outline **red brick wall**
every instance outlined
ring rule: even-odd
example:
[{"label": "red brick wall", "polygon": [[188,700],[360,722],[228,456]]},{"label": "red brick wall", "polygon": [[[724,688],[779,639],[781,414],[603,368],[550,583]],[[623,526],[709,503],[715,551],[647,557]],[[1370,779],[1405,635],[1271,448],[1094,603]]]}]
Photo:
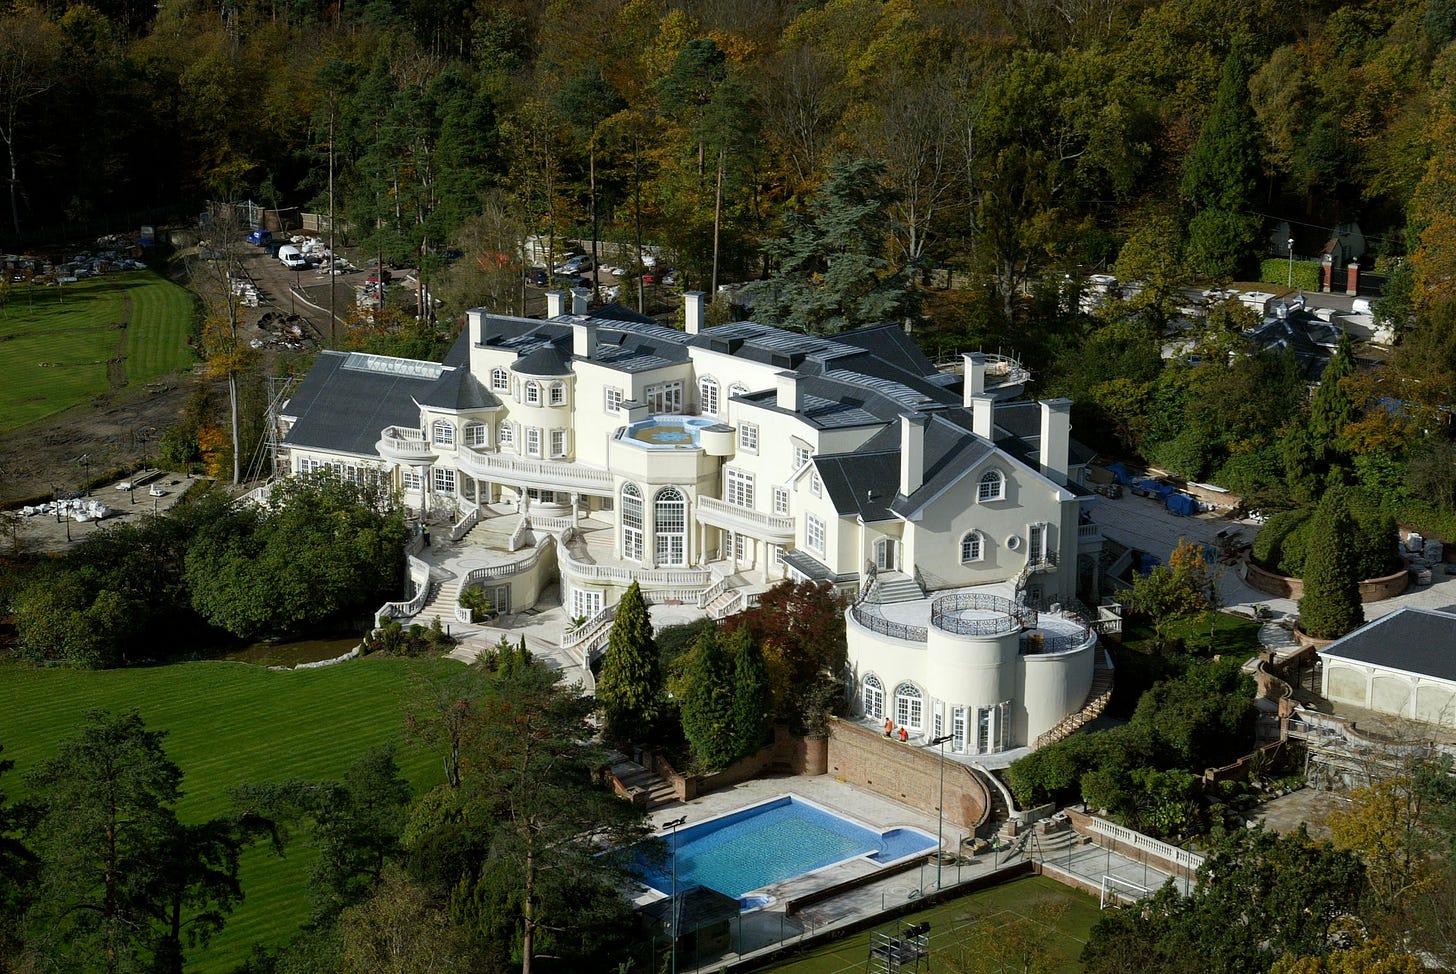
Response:
[{"label": "red brick wall", "polygon": [[[938,811],[937,800],[940,794],[941,765],[938,751],[886,739],[878,732],[849,722],[836,720],[831,722],[828,750],[829,773],[841,780],[867,789],[933,814]],[[945,821],[963,829],[972,829],[984,822],[990,802],[985,785],[973,771],[949,758],[945,762]]]}]

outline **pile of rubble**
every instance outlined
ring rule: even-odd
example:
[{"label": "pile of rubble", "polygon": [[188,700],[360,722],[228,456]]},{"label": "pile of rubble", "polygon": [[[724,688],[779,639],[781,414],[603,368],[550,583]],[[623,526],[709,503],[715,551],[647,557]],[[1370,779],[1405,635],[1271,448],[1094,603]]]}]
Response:
[{"label": "pile of rubble", "polygon": [[240,297],[243,306],[255,308],[259,306],[264,296],[260,290],[250,278],[229,271],[229,280],[231,292],[235,295]]},{"label": "pile of rubble", "polygon": [[279,312],[270,311],[263,314],[257,323],[257,327],[267,334],[263,337],[251,339],[249,343],[252,348],[257,349],[266,347],[285,348],[292,350],[300,350],[315,345],[315,339],[307,333],[307,320],[297,315],[286,315]]},{"label": "pile of rubble", "polygon": [[357,268],[345,256],[333,254],[325,240],[315,236],[293,235],[290,239],[290,243],[297,247],[311,266],[316,267],[321,274],[342,275],[357,272]]},{"label": "pile of rubble", "polygon": [[102,520],[116,512],[98,500],[90,498],[81,498],[64,499],[21,508],[20,514],[27,517],[44,516],[55,516],[59,519],[63,517],[78,521]]}]

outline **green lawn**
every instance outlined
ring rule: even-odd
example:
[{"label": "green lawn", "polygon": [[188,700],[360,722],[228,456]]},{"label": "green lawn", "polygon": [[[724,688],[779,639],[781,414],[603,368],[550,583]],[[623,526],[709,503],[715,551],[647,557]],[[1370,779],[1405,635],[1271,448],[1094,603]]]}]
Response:
[{"label": "green lawn", "polygon": [[[241,782],[342,776],[354,759],[370,746],[402,740],[402,697],[412,674],[427,666],[455,666],[450,662],[366,659],[320,669],[278,672],[243,663],[199,662],[152,668],[95,672],[0,665],[0,743],[18,768],[4,780],[10,794],[20,790],[20,775],[74,732],[88,708],[139,709],[148,726],[168,730],[167,753],[185,772],[179,816],[196,821],[225,811],[227,788]],[[278,943],[288,940],[307,911],[305,883],[310,851],[299,846],[281,860],[262,848],[248,850],[240,878],[247,898],[210,946],[189,956],[188,971],[227,972],[246,956],[252,942]],[[444,778],[437,756],[402,747],[397,760],[418,792],[433,786]]]},{"label": "green lawn", "polygon": [[930,921],[931,971],[978,970],[963,960],[973,930],[979,926],[982,938],[987,928],[1008,931],[1006,940],[1031,938],[1057,955],[1044,969],[1059,974],[1077,974],[1081,969],[1079,958],[1088,935],[1099,914],[1097,899],[1040,876],[1031,876],[944,902],[934,907],[895,919],[863,932],[833,942],[762,970],[792,974],[847,974],[865,971],[871,932],[896,932],[908,924]]},{"label": "green lawn", "polygon": [[[1255,656],[1259,649],[1258,634],[1261,624],[1245,617],[1220,612],[1211,614],[1204,612],[1171,620],[1164,625],[1165,639],[1182,639],[1188,651],[1200,656],[1225,655]],[[1155,639],[1153,627],[1148,623],[1129,627],[1124,632],[1123,643],[1127,648],[1148,653]]]},{"label": "green lawn", "polygon": [[[134,271],[83,280],[63,288],[13,284],[0,311],[0,333],[8,368],[6,381],[0,384],[0,430],[18,428],[91,399],[109,388],[108,361],[124,353],[123,372],[128,383],[143,382],[191,365],[196,356],[185,340],[195,313],[191,293],[150,271]],[[116,326],[125,321],[125,332]]]}]

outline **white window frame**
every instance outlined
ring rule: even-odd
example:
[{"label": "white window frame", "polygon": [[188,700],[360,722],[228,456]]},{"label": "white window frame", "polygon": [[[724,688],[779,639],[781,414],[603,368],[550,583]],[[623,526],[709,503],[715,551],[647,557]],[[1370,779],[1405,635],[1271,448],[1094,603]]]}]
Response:
[{"label": "white window frame", "polygon": [[435,466],[432,472],[432,482],[433,492],[439,494],[454,495],[456,487],[455,469],[449,467]]},{"label": "white window frame", "polygon": [[625,483],[621,491],[620,518],[622,529],[622,556],[624,560],[641,561],[643,556],[643,546],[645,515],[645,502],[641,490],[634,483]]},{"label": "white window frame", "polygon": [[489,427],[485,424],[477,422],[471,422],[466,424],[464,432],[464,442],[467,447],[478,448],[489,448]]},{"label": "white window frame", "polygon": [[923,691],[916,685],[908,681],[900,684],[895,688],[894,698],[896,723],[912,732],[922,731],[924,727],[925,700]]},{"label": "white window frame", "polygon": [[810,489],[812,494],[817,497],[822,495],[822,482],[817,470],[811,471],[810,480]]},{"label": "white window frame", "polygon": [[552,429],[550,432],[550,442],[551,456],[554,458],[559,458],[567,455],[567,431],[564,429]]},{"label": "white window frame", "polygon": [[514,450],[516,446],[515,437],[515,430],[513,424],[508,421],[503,421],[500,426],[498,434],[498,449],[505,449],[507,446]]},{"label": "white window frame", "polygon": [[541,384],[534,380],[528,380],[525,384],[524,390],[525,402],[528,405],[541,405],[542,401],[541,390]]},{"label": "white window frame", "polygon": [[648,413],[655,415],[664,414],[668,415],[681,413],[683,404],[683,381],[676,380],[647,387],[644,391],[644,399],[648,406]]},{"label": "white window frame", "polygon": [[621,411],[624,394],[622,388],[609,386],[604,388],[604,407],[606,412],[614,414]]},{"label": "white window frame", "polygon": [[805,465],[813,456],[813,451],[805,447],[801,447],[796,444],[792,447],[793,451],[793,470],[797,471]]},{"label": "white window frame", "polygon": [[540,457],[542,454],[542,430],[538,427],[527,427],[525,430],[525,455],[533,457]]},{"label": "white window frame", "polygon": [[721,405],[720,393],[721,387],[717,380],[710,376],[705,376],[699,380],[699,405],[701,414],[717,416]]},{"label": "white window frame", "polygon": [[825,544],[826,538],[825,523],[823,519],[813,514],[808,514],[805,521],[805,545],[812,552],[824,557],[826,548]]},{"label": "white window frame", "polygon": [[739,427],[738,443],[739,449],[745,452],[757,454],[759,446],[759,429],[756,424],[742,423]]},{"label": "white window frame", "polygon": [[985,556],[985,540],[983,535],[977,530],[968,531],[960,540],[960,561],[964,564],[974,563],[982,561]]},{"label": "white window frame", "polygon": [[566,387],[564,383],[554,383],[549,386],[549,395],[548,400],[550,405],[555,406],[566,404]]},{"label": "white window frame", "polygon": [[493,392],[508,392],[510,389],[510,378],[509,373],[506,369],[499,367],[491,368],[490,375],[490,387]]},{"label": "white window frame", "polygon": [[747,471],[731,467],[725,469],[724,493],[723,497],[726,502],[736,507],[752,509],[755,505],[755,478],[753,474]]},{"label": "white window frame", "polygon": [[[687,565],[688,512],[686,495],[676,487],[668,486],[657,491],[653,498],[653,518],[654,560],[656,565],[672,567]],[[681,520],[680,530],[664,530],[664,523],[668,518],[679,516]]]},{"label": "white window frame", "polygon": [[978,481],[977,500],[981,503],[1003,500],[1005,495],[1005,475],[999,470],[993,469],[985,472]]},{"label": "white window frame", "polygon": [[788,516],[790,509],[789,492],[786,488],[776,485],[773,489],[773,514],[780,516]]},{"label": "white window frame", "polygon": [[885,693],[883,684],[875,674],[871,673],[865,676],[862,682],[861,699],[865,717],[878,721],[883,719],[885,711]]},{"label": "white window frame", "polygon": [[434,445],[453,448],[455,444],[455,426],[447,420],[436,420],[431,425],[431,440]]},{"label": "white window frame", "polygon": [[746,385],[740,382],[735,382],[728,388],[728,399],[749,394],[750,390]]},{"label": "white window frame", "polygon": [[573,618],[583,617],[587,619],[593,618],[603,610],[604,597],[602,592],[589,590],[573,587],[572,594],[572,604]]},{"label": "white window frame", "polygon": [[404,469],[401,473],[401,489],[405,491],[414,492],[418,492],[422,489],[423,479],[419,472]]}]

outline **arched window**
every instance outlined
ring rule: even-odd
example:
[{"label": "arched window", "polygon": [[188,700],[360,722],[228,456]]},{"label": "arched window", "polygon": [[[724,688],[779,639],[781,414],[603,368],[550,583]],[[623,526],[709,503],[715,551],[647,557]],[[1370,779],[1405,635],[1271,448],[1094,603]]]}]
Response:
[{"label": "arched window", "polygon": [[549,401],[550,405],[563,405],[566,401],[566,386],[562,383],[552,383],[549,388]]},{"label": "arched window", "polygon": [[870,674],[865,676],[862,687],[862,694],[863,708],[865,717],[878,721],[884,717],[884,707],[885,699],[883,685],[876,675]]},{"label": "arched window", "polygon": [[923,725],[923,697],[920,688],[909,682],[898,685],[895,691],[895,701],[896,723],[913,731],[920,730]]},{"label": "arched window", "polygon": [[514,428],[510,422],[502,422],[499,430],[498,441],[499,449],[503,450],[507,448],[514,449],[515,445]]},{"label": "arched window", "polygon": [[490,375],[490,386],[492,391],[501,392],[509,391],[510,385],[508,372],[505,368],[496,367],[491,370]]},{"label": "arched window", "polygon": [[654,557],[658,566],[678,566],[686,564],[686,502],[683,494],[675,487],[666,487],[659,491],[654,497]]},{"label": "arched window", "polygon": [[983,502],[1003,499],[1004,494],[1004,478],[999,470],[989,470],[980,478],[978,492],[978,500]]},{"label": "arched window", "polygon": [[747,395],[750,390],[744,383],[733,383],[729,388],[728,396],[731,398],[737,396]]},{"label": "arched window", "polygon": [[453,447],[455,442],[455,427],[449,421],[439,420],[432,423],[432,440],[434,444],[447,447]]},{"label": "arched window", "polygon": [[627,560],[641,561],[643,554],[643,496],[636,484],[628,483],[623,486],[621,493],[622,557]]},{"label": "arched window", "polygon": [[538,382],[532,380],[525,383],[525,403],[531,405],[541,405],[541,388]]},{"label": "arched window", "polygon": [[976,562],[982,560],[984,551],[983,536],[977,531],[971,531],[962,537],[960,547],[960,559],[962,563]]},{"label": "arched window", "polygon": [[700,412],[705,415],[718,415],[720,406],[719,397],[720,386],[716,379],[708,376],[700,380],[699,393]]}]

